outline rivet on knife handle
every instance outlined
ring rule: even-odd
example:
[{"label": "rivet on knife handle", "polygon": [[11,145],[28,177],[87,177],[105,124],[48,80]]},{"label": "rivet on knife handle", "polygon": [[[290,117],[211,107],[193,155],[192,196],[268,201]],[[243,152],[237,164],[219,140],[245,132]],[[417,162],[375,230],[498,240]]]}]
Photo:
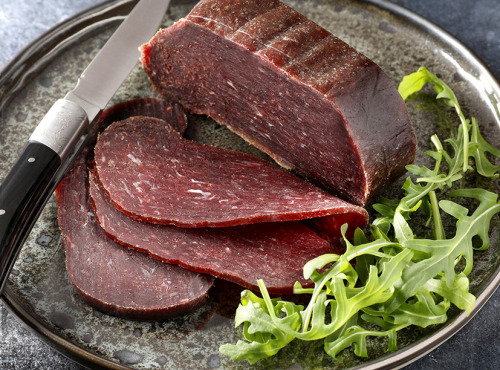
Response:
[{"label": "rivet on knife handle", "polygon": [[81,137],[89,123],[85,111],[77,104],[68,100],[60,99],[50,109],[32,134],[19,159],[0,186],[0,291],[1,291],[19,251],[15,246],[23,243],[50,195],[54,190],[60,179],[59,169],[64,160],[69,156],[75,144]]},{"label": "rivet on knife handle", "polygon": [[42,209],[45,203],[43,195],[50,187],[54,186],[53,182],[54,176],[61,163],[60,158],[56,152],[43,144],[33,142],[29,142],[18,160],[14,166],[0,186],[0,290],[1,292],[20,249],[15,247],[23,243]]}]

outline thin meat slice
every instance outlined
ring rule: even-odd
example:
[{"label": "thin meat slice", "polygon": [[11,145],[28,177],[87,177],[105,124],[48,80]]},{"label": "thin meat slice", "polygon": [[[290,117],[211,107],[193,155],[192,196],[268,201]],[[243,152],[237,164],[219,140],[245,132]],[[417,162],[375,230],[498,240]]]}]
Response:
[{"label": "thin meat slice", "polygon": [[187,119],[183,109],[179,104],[169,102],[163,99],[145,97],[130,100],[118,103],[104,110],[99,119],[92,127],[92,131],[89,136],[88,146],[94,146],[99,133],[114,122],[119,121],[132,116],[144,116],[157,118],[166,121],[176,130],[183,135],[187,128]]},{"label": "thin meat slice", "polygon": [[274,294],[292,294],[294,282],[299,281],[305,286],[311,286],[312,282],[303,278],[303,267],[306,262],[325,253],[331,253],[335,251],[328,242],[318,236],[307,227],[298,222],[267,223],[221,228],[180,228],[173,226],[152,224],[134,220],[115,208],[99,182],[95,172],[90,172],[90,191],[97,219],[104,231],[112,238],[125,245],[150,254],[154,257],[170,263],[178,264],[187,269],[212,275],[216,277],[236,283],[246,288],[257,290],[257,279],[263,279],[270,292]]},{"label": "thin meat slice", "polygon": [[162,262],[142,253],[125,248],[108,237],[96,221],[87,188],[87,169],[85,159],[80,158],[58,187],[56,193],[56,199],[58,206],[58,219],[66,255],[66,267],[70,281],[81,294],[87,303],[101,311],[117,316],[134,319],[144,319],[155,320],[190,311],[204,301],[213,282],[213,278],[186,270],[180,267]]},{"label": "thin meat slice", "polygon": [[[117,316],[131,319],[156,320],[191,311],[205,301],[213,280],[212,276],[203,275],[161,262],[147,255],[122,246],[108,237],[96,222],[88,191],[88,177],[87,164],[92,160],[92,151],[90,147],[82,153],[56,190],[56,200],[58,207],[58,220],[66,255],[66,267],[70,281],[88,304],[101,311]],[[148,109],[144,110],[143,102],[135,101],[124,104],[131,112],[148,114]],[[119,113],[111,109],[104,112],[103,119],[96,125],[102,128],[109,117]]]},{"label": "thin meat slice", "polygon": [[157,118],[133,117],[113,124],[100,137],[95,148],[95,161],[97,173],[104,188],[117,208],[133,218],[143,221],[187,227],[223,227],[265,222],[288,221],[317,218],[321,220],[317,223],[325,226],[325,234],[330,234],[332,241],[339,238],[341,224],[348,222],[352,231],[357,227],[364,227],[367,221],[367,213],[363,208],[350,204],[335,197],[279,167],[246,154],[200,144],[183,138],[167,124]]},{"label": "thin meat slice", "polygon": [[98,126],[102,129],[108,126],[112,123],[118,121],[134,116],[144,116],[157,118],[165,121],[181,134],[185,133],[187,126],[187,119],[182,106],[162,99],[147,97],[125,101],[114,105],[105,110],[100,117]]},{"label": "thin meat slice", "polygon": [[404,172],[407,164],[413,161],[416,150],[416,140],[404,102],[388,77],[375,63],[294,10],[276,0],[201,0],[189,15],[172,26],[157,33],[150,42],[142,47],[142,64],[156,90],[169,100],[179,102],[193,113],[207,114],[270,155],[284,167],[295,170],[313,182],[341,197],[363,206],[382,188]]}]

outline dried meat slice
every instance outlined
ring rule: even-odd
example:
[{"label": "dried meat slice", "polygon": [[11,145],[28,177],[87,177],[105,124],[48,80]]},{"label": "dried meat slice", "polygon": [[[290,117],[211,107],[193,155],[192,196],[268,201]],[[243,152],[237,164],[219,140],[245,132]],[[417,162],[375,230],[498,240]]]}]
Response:
[{"label": "dried meat slice", "polygon": [[[109,314],[130,319],[157,320],[193,310],[205,301],[214,279],[210,276],[198,274],[173,265],[164,263],[147,255],[122,246],[108,237],[96,222],[88,191],[88,177],[87,164],[92,158],[92,151],[90,147],[85,149],[71,169],[56,189],[56,200],[58,207],[58,220],[66,255],[66,268],[71,282],[89,305]],[[168,104],[160,101],[154,102],[141,99],[136,101],[121,104],[104,112],[103,116],[97,126],[101,128],[114,119],[122,116],[124,107],[128,113],[151,114],[151,108],[163,117]],[[183,112],[173,114],[177,121],[182,121]]]},{"label": "dried meat slice", "polygon": [[102,114],[97,125],[100,130],[105,128],[114,122],[119,121],[134,116],[144,116],[157,118],[165,121],[181,134],[184,134],[187,128],[187,119],[182,106],[162,99],[147,97],[143,97],[118,103],[106,109]]},{"label": "dried meat slice", "polygon": [[80,158],[58,187],[56,193],[56,199],[58,207],[58,219],[66,255],[66,266],[69,279],[88,304],[111,315],[133,319],[141,319],[156,320],[187,312],[199,306],[206,298],[213,281],[212,277],[192,272],[177,266],[161,262],[145,254],[126,248],[109,238],[100,227],[95,218],[87,187],[88,174],[85,158]]},{"label": "dried meat slice", "polygon": [[99,119],[92,127],[92,131],[89,135],[88,146],[94,146],[99,133],[114,122],[119,121],[132,116],[141,116],[154,117],[169,122],[170,125],[182,135],[187,130],[187,118],[181,105],[169,102],[163,99],[145,97],[130,100],[118,103],[104,110]]},{"label": "dried meat slice", "polygon": [[219,278],[236,283],[246,288],[257,290],[257,279],[263,279],[270,292],[274,294],[292,294],[294,282],[299,281],[305,286],[311,286],[312,282],[304,279],[302,273],[304,264],[315,257],[335,251],[328,242],[318,236],[307,227],[298,222],[267,223],[221,228],[179,228],[174,226],[153,224],[134,220],[115,208],[99,182],[95,172],[90,172],[90,191],[97,220],[105,232],[112,238],[126,246],[148,253],[157,258],[170,263],[177,264],[187,269],[212,275]]},{"label": "dried meat slice", "polygon": [[166,123],[158,119],[142,117],[133,117],[126,120],[116,122],[101,134],[94,151],[96,169],[100,180],[114,205],[123,212],[138,220],[162,224],[169,224],[181,227],[224,227],[264,222],[291,221],[316,218],[321,219],[316,223],[324,225],[333,242],[340,237],[340,225],[348,222],[352,231],[357,227],[364,227],[369,216],[363,208],[345,202],[275,165],[245,154],[202,144],[184,139]]},{"label": "dried meat slice", "polygon": [[293,169],[310,180],[339,196],[360,205],[366,205],[378,191],[405,171],[405,165],[413,161],[416,150],[416,140],[404,102],[388,77],[375,63],[294,10],[276,0],[259,1],[245,0],[201,0],[187,17],[159,33],[142,48],[142,64],[156,90],[166,98],[180,103],[194,113],[209,115],[270,155],[286,168]]}]

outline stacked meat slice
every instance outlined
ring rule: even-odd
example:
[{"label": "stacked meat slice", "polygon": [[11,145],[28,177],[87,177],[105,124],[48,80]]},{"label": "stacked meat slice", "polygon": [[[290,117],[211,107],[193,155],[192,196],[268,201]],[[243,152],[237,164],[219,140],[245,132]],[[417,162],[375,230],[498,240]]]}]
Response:
[{"label": "stacked meat slice", "polygon": [[[212,277],[195,273],[154,259],[147,255],[132,251],[115,242],[106,235],[96,221],[88,187],[88,168],[93,162],[93,147],[91,142],[56,189],[56,200],[58,207],[58,220],[66,255],[66,266],[69,279],[87,303],[101,311],[117,316],[134,319],[161,319],[191,310],[203,303],[213,282]],[[186,128],[186,118],[179,106],[153,99],[143,99],[121,104],[105,111],[96,127],[96,131],[102,129],[112,122],[132,114],[143,114],[166,119],[182,131]]]}]

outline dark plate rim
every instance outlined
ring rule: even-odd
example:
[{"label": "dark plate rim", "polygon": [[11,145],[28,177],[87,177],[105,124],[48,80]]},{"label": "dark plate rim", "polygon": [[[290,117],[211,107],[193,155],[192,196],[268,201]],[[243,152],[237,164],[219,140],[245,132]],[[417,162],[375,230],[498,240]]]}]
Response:
[{"label": "dark plate rim", "polygon": [[[71,45],[80,34],[108,23],[122,20],[137,2],[137,0],[107,0],[76,14],[72,17],[50,29],[26,46],[9,62],[0,70],[0,110],[10,102],[12,96],[29,82],[35,73],[43,68],[60,52]],[[443,343],[467,324],[492,296],[500,284],[500,265],[481,285],[485,287],[476,298],[476,302],[470,316],[463,312],[434,333],[400,350],[383,356],[358,368],[367,369],[379,369],[400,368],[424,356]],[[32,316],[15,297],[8,283],[0,299],[4,305],[22,324],[61,354],[86,367],[97,368],[126,369],[126,367],[91,353],[54,333]],[[496,96],[500,96],[500,88],[499,83],[484,62],[466,46],[446,31],[423,17],[399,5],[386,0],[365,0],[363,6],[373,5],[396,16],[428,33],[445,44],[475,67],[490,85]],[[498,120],[500,120],[499,104],[496,109]]]}]

